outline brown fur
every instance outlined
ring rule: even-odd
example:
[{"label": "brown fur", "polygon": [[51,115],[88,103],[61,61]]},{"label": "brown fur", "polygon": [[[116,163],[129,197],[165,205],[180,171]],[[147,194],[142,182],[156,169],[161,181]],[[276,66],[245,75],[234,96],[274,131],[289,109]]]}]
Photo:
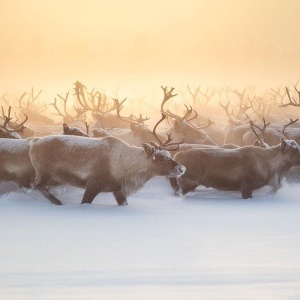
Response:
[{"label": "brown fur", "polygon": [[[85,192],[81,203],[91,203],[98,193],[103,192],[113,192],[114,195],[119,205],[127,204],[127,196],[134,192],[143,186],[147,180],[157,175],[166,176],[179,176],[184,173],[185,168],[176,163],[168,152],[163,150],[158,150],[147,144],[143,144],[143,148],[131,146],[113,137],[106,137],[101,139],[70,136],[50,136],[33,140],[30,150],[30,157],[36,172],[35,187],[43,191],[47,190],[48,183],[50,179],[60,183],[68,183],[85,188]],[[60,203],[49,193],[48,199],[56,204]]]},{"label": "brown fur", "polygon": [[0,181],[13,181],[17,182],[20,187],[25,187],[29,188],[31,183],[33,183],[35,172],[30,160],[29,153],[30,143],[30,139],[0,139]]},{"label": "brown fur", "polygon": [[[300,147],[295,141],[289,140],[283,140],[281,144],[267,149],[251,146],[234,149],[193,149],[177,153],[174,157],[175,161],[186,166],[187,170],[183,176],[178,179],[178,184],[184,194],[194,189],[199,185],[203,185],[207,187],[211,187],[222,190],[240,190],[242,194],[243,198],[252,198],[252,191],[266,185],[271,185],[274,191],[281,187],[283,176],[292,166],[300,165]],[[173,179],[172,187],[179,188],[175,185]]]},{"label": "brown fur", "polygon": [[216,143],[208,136],[204,130],[195,128],[188,122],[184,120],[179,122],[180,121],[176,120],[174,122],[174,126],[163,132],[158,132],[162,136],[166,136],[166,134],[171,134],[172,138],[173,138],[172,142],[176,142],[178,143],[183,141],[188,144],[197,144],[216,145]]}]

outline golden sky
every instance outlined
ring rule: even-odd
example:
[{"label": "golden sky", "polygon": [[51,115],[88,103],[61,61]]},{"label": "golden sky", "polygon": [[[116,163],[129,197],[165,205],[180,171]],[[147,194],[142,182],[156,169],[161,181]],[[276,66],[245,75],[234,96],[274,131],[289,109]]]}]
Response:
[{"label": "golden sky", "polygon": [[0,0],[0,88],[16,86],[27,87],[39,84],[41,88],[50,84],[68,88],[76,80],[94,84],[98,87],[111,85],[115,87],[121,86],[142,87],[146,84],[163,85],[179,85],[194,84],[239,86],[248,84],[273,85],[295,81],[299,78],[300,62],[300,1],[296,0],[156,0],[149,1],[137,0],[50,0]]}]

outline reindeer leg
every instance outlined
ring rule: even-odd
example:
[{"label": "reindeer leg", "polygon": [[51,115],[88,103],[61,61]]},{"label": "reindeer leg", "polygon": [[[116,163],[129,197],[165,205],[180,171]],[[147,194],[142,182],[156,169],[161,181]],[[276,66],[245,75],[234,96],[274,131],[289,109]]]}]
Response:
[{"label": "reindeer leg", "polygon": [[197,185],[195,183],[191,183],[187,184],[187,183],[182,186],[182,191],[183,195],[187,194],[188,192],[193,191],[196,189]]},{"label": "reindeer leg", "polygon": [[121,190],[117,191],[114,191],[113,194],[119,206],[121,206],[128,205],[127,200],[126,194]]},{"label": "reindeer leg", "polygon": [[45,197],[53,204],[56,205],[62,205],[61,201],[55,197],[55,196],[50,193],[48,189],[44,187],[45,188],[38,188],[38,189],[42,194]]},{"label": "reindeer leg", "polygon": [[276,191],[282,187],[283,175],[284,174],[275,174],[271,179],[269,182],[269,184],[272,188],[272,190],[274,193],[278,192]]},{"label": "reindeer leg", "polygon": [[25,188],[29,188],[32,186],[30,185],[31,181],[30,178],[27,176],[26,175],[19,177],[17,180],[17,182],[20,188],[25,187]]},{"label": "reindeer leg", "polygon": [[182,190],[182,194],[184,195],[191,191],[194,191],[199,184],[198,184],[193,180],[188,179],[179,177],[181,178],[178,178],[178,182],[179,186]]},{"label": "reindeer leg", "polygon": [[248,185],[250,184],[242,183],[240,190],[241,190],[242,195],[243,199],[247,199],[252,198],[252,194],[253,190],[252,186]]},{"label": "reindeer leg", "polygon": [[34,188],[40,191],[41,194],[46,198],[53,204],[58,205],[62,205],[61,201],[58,199],[53,195],[50,192],[45,186],[50,179],[51,177],[51,175],[47,174],[37,174],[34,183]]},{"label": "reindeer leg", "polygon": [[87,203],[85,204],[91,204],[95,197],[102,191],[103,191],[103,185],[104,183],[101,184],[102,180],[101,175],[99,177],[95,177],[89,178],[86,184],[86,188],[81,204]]},{"label": "reindeer leg", "polygon": [[174,177],[169,177],[169,179],[171,186],[173,189],[176,195],[179,191],[179,187],[177,181],[178,180]]},{"label": "reindeer leg", "polygon": [[100,192],[99,189],[91,188],[86,188],[81,204],[91,204],[94,199],[98,194]]},{"label": "reindeer leg", "polygon": [[47,182],[50,180],[51,176],[52,175],[46,174],[38,173],[37,172],[36,177],[34,181],[34,187],[38,189],[42,188],[42,187],[46,186]]}]

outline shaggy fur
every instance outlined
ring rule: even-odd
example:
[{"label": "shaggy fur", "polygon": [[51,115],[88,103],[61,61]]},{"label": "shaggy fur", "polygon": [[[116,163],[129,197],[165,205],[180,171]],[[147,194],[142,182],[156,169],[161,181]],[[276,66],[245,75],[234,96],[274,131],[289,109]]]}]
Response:
[{"label": "shaggy fur", "polygon": [[[134,192],[143,186],[147,180],[157,175],[166,176],[180,176],[186,171],[184,167],[176,163],[166,151],[158,150],[147,144],[143,144],[143,148],[131,146],[113,137],[106,137],[101,139],[70,136],[50,136],[33,140],[30,150],[30,157],[33,165],[36,172],[36,176],[34,184],[37,189],[46,190],[50,179],[56,182],[61,183],[65,182],[85,188],[85,192],[81,203],[91,203],[98,193],[103,192],[113,192],[114,195],[119,205],[127,204],[127,196]],[[47,198],[56,204],[61,202],[52,195]]]},{"label": "shaggy fur", "polygon": [[[174,157],[175,161],[186,166],[187,170],[185,174],[178,180],[178,184],[184,194],[194,189],[199,185],[203,185],[207,187],[211,187],[222,190],[240,190],[242,194],[243,198],[252,198],[252,191],[266,185],[271,185],[274,191],[281,187],[283,176],[293,166],[300,165],[300,149],[298,144],[292,140],[283,140],[281,144],[267,149],[251,146],[234,149],[193,149],[177,153]],[[173,179],[171,183],[175,190],[179,189]]]},{"label": "shaggy fur", "polygon": [[0,139],[0,181],[13,181],[17,182],[20,187],[30,187],[30,183],[32,183],[34,178],[35,172],[30,160],[29,153],[30,143],[30,139]]}]

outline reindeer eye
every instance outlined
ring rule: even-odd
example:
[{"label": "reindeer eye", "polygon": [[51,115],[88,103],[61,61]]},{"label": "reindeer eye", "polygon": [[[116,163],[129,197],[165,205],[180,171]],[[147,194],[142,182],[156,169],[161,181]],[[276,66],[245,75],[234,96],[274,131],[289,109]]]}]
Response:
[{"label": "reindeer eye", "polygon": [[165,160],[165,157],[164,156],[160,154],[156,154],[153,159],[157,161],[161,161]]}]

